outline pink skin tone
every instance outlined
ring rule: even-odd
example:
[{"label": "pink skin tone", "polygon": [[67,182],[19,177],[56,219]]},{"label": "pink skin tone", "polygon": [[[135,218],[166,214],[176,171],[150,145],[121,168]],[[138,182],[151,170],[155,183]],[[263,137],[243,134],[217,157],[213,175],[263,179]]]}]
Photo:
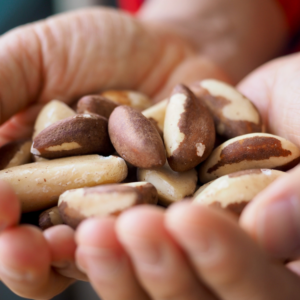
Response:
[{"label": "pink skin tone", "polygon": [[[97,292],[104,300],[123,299],[139,300],[148,299],[240,299],[245,296],[252,300],[254,294],[259,295],[260,299],[296,299],[299,294],[299,278],[283,266],[271,262],[249,236],[228,216],[204,207],[193,207],[187,203],[178,204],[166,211],[150,207],[139,207],[125,213],[118,219],[89,220],[83,223],[76,233],[65,225],[51,228],[43,232],[30,226],[18,226],[20,206],[12,190],[5,183],[0,183],[0,279],[14,292],[24,297],[39,299],[49,299],[62,291],[76,279],[84,280],[89,279]],[[178,20],[175,5],[169,4],[171,9],[164,9],[166,22],[161,14],[154,13],[161,5],[155,0],[139,14],[140,21],[114,11],[97,9],[68,14],[17,29],[0,38],[0,124],[0,145],[12,140],[31,136],[34,120],[43,104],[55,98],[70,103],[81,96],[107,88],[115,87],[140,90],[153,97],[154,101],[162,100],[177,82],[188,84],[208,77],[234,82],[263,62],[278,54],[288,35],[282,13],[272,0],[265,0],[259,8],[263,16],[250,25],[256,7],[248,6],[255,1],[247,1],[247,8],[236,14],[237,0],[223,0],[231,9],[228,17],[238,16],[234,23],[237,29],[230,40],[222,39],[222,33],[210,27],[209,38],[195,42],[194,37],[180,31],[182,16]],[[253,99],[261,110],[270,130],[299,142],[297,135],[297,117],[288,116],[288,107],[297,107],[297,103],[289,101],[272,102],[278,95],[287,95],[286,100],[294,100],[286,89],[285,78],[296,78],[294,68],[281,68],[287,64],[285,60],[271,64],[247,78],[239,88]],[[296,240],[297,236],[283,232],[279,239],[268,233],[272,231],[272,226],[256,229],[262,221],[255,218],[257,208],[266,211],[267,203],[276,202],[270,192],[263,200],[257,199],[241,217],[241,226],[264,247],[271,252],[276,249],[277,255],[284,256],[299,253],[293,245],[293,252],[286,246],[284,254],[276,248],[283,239],[288,245]],[[189,0],[204,21],[216,9],[213,15],[220,16],[218,12],[220,1],[211,6],[212,1],[202,1],[198,11],[196,2]],[[245,34],[252,38],[256,32],[252,45],[257,55],[251,55],[244,68],[242,63],[249,55],[248,51],[239,51],[244,42],[238,38]],[[181,9],[181,15],[191,22],[190,27],[199,19],[199,15],[190,16],[191,11]],[[278,70],[276,80],[276,95],[271,94],[274,68]],[[291,172],[290,190],[297,192],[296,180]],[[299,274],[297,261],[288,267]],[[221,51],[220,39],[231,51]],[[223,68],[224,72],[209,60],[210,58]],[[288,127],[277,126],[288,121]],[[291,85],[296,80],[286,80]],[[247,27],[240,23],[246,20]],[[265,105],[268,98],[271,106]],[[257,27],[267,29],[257,31]],[[285,108],[286,114],[280,114]]]}]

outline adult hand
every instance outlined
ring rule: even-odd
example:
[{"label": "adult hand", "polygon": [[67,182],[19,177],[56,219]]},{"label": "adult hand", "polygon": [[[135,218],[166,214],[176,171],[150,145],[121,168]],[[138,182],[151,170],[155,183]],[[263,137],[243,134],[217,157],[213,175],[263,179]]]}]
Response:
[{"label": "adult hand", "polygon": [[[278,179],[266,189],[258,195],[250,205],[246,209],[242,215],[241,220],[241,224],[261,245],[265,249],[272,255],[282,258],[299,257],[300,253],[300,188],[299,184],[300,168],[299,166],[290,171],[288,175]],[[285,137],[300,147],[300,120],[299,116],[300,108],[300,89],[298,83],[298,79],[300,75],[299,65],[300,61],[300,54],[295,54],[282,58],[278,59],[265,65],[250,75],[239,85],[239,89],[245,94],[252,99],[261,112],[267,126],[269,132]],[[300,275],[299,261],[291,264],[294,269],[297,265],[297,271]]]},{"label": "adult hand", "polygon": [[[300,275],[300,262],[295,260],[285,266],[267,256],[231,218],[209,208],[193,206],[182,202],[170,208],[166,214],[157,208],[139,207],[126,212],[117,220],[112,219],[102,220],[89,220],[81,225],[77,234],[78,249],[76,255],[80,266],[89,276],[96,290],[105,300],[116,299],[225,299],[287,299],[297,299],[300,291],[300,280],[296,275]],[[240,221],[241,226],[270,254],[282,258],[300,256],[300,208],[299,203],[300,199],[299,180],[300,166],[278,180],[259,195],[245,210]],[[282,136],[300,146],[299,89],[298,84],[300,55],[297,54],[271,62],[254,72],[239,85],[239,89],[253,101],[261,112],[268,131]],[[109,288],[115,282],[119,282],[119,289],[113,290]],[[132,260],[135,272],[131,269],[130,260]],[[104,276],[109,270],[111,275]],[[109,232],[108,238],[103,232]],[[97,232],[101,234],[95,238]]]},{"label": "adult hand", "polygon": [[[35,118],[42,105],[55,98],[70,103],[81,96],[107,88],[121,88],[138,90],[147,94],[155,100],[160,100],[179,82],[188,83],[207,77],[211,77],[228,80],[221,70],[208,60],[197,56],[193,47],[175,31],[151,24],[146,25],[127,15],[112,10],[100,9],[91,9],[50,18],[44,21],[16,29],[0,37],[0,125],[0,145],[12,140],[31,136]],[[24,297],[39,299],[50,299],[64,289],[75,279],[87,278],[75,268],[74,261],[75,244],[73,231],[64,226],[55,227],[43,232],[30,226],[18,226],[20,211],[17,199],[12,190],[3,183],[0,183],[0,229],[0,279],[14,292]]]}]

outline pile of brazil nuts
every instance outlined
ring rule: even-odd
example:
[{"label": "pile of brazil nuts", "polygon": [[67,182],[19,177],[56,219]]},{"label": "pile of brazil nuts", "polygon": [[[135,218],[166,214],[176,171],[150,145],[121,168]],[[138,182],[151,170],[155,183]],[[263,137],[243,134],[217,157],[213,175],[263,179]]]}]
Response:
[{"label": "pile of brazil nuts", "polygon": [[148,204],[166,206],[186,198],[192,198],[193,204],[201,204],[225,209],[239,216],[244,208],[258,193],[284,173],[300,162],[300,150],[291,142],[281,137],[266,133],[260,114],[251,101],[242,95],[233,86],[210,78],[189,86],[177,85],[173,90],[169,98],[153,105],[148,97],[137,92],[116,90],[105,91],[100,94],[84,96],[72,108],[57,100],[50,101],[40,113],[36,120],[32,141],[18,141],[7,144],[0,148],[0,179],[6,181],[13,187],[21,202],[23,213],[39,212],[39,226],[44,229],[64,222],[75,229],[84,218],[99,216],[118,215],[123,211],[135,205]]}]

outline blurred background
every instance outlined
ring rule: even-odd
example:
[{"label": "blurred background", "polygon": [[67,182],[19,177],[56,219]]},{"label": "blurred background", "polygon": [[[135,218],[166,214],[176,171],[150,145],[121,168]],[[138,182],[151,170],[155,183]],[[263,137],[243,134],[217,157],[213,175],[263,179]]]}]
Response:
[{"label": "blurred background", "polygon": [[[67,11],[89,6],[102,5],[116,7],[116,0],[41,0],[0,0],[0,35],[17,26],[39,20],[61,12]],[[81,282],[77,282],[70,287],[62,294],[53,298],[53,300],[98,300],[99,298],[92,289],[89,283]],[[0,282],[0,300],[16,300],[25,299],[15,295]]]}]

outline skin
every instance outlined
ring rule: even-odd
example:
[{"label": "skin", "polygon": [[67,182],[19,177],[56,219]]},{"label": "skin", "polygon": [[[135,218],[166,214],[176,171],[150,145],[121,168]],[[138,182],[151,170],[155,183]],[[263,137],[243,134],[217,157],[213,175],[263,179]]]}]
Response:
[{"label": "skin", "polygon": [[[0,37],[0,145],[12,140],[31,136],[33,123],[42,105],[55,98],[70,103],[82,96],[107,88],[122,88],[138,90],[147,94],[157,101],[162,100],[178,81],[186,84],[209,77],[234,82],[263,62],[279,54],[287,36],[287,30],[281,10],[270,0],[266,0],[258,6],[249,0],[245,10],[234,0],[214,1],[201,1],[201,6],[192,0],[186,7],[193,7],[193,18],[190,10],[183,10],[184,1],[178,1],[178,12],[171,2],[164,7],[155,0],[139,14],[138,21],[124,14],[102,9],[95,9],[67,14],[16,29]],[[200,299],[241,299],[241,295],[258,295],[262,299],[294,299],[299,289],[299,278],[283,266],[271,262],[252,240],[240,228],[238,224],[223,214],[201,207],[195,208],[186,203],[173,207],[166,213],[156,208],[143,207],[127,212],[118,219],[91,220],[83,223],[76,234],[76,248],[74,232],[65,226],[52,227],[44,232],[30,226],[18,226],[20,211],[18,201],[12,190],[5,183],[0,183],[0,279],[15,293],[24,297],[38,299],[49,299],[62,291],[76,279],[87,279],[81,270],[88,276],[98,294],[105,299]],[[209,226],[221,250],[204,262],[196,253],[207,253],[201,236],[195,236],[195,230],[202,230]],[[135,249],[145,250],[145,241],[149,250],[164,248],[163,256],[154,256]],[[224,21],[233,34],[228,40],[226,32],[217,30]],[[194,39],[203,28],[210,28],[204,38]],[[199,20],[211,19],[211,12],[217,22],[210,25]],[[182,22],[188,25],[190,35],[180,30]],[[241,37],[247,35],[250,48],[240,48],[246,43]],[[220,4],[230,8],[226,19]],[[144,216],[143,227],[132,226]],[[242,222],[242,226],[252,232],[249,222]],[[286,127],[286,135],[291,134],[291,127]],[[283,285],[287,290],[278,290]],[[117,290],[115,282],[120,282]],[[267,278],[265,285],[260,284]],[[264,86],[259,85],[264,92]]]}]

